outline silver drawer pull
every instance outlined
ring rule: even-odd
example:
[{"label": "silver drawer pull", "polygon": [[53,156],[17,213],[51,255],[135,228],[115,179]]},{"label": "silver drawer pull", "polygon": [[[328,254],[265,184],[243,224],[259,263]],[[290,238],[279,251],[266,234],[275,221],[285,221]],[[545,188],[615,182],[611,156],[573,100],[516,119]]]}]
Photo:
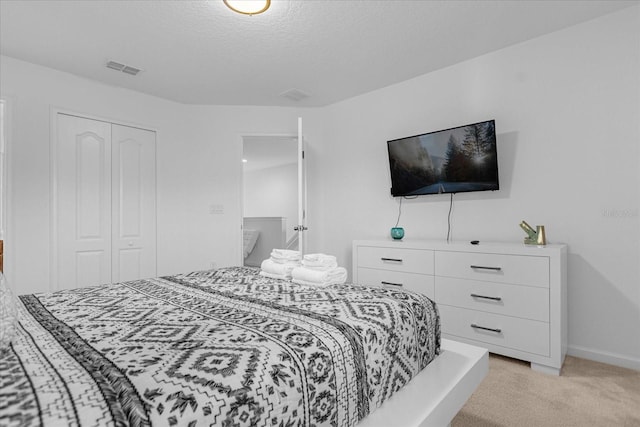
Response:
[{"label": "silver drawer pull", "polygon": [[472,293],[472,294],[469,295],[473,298],[478,298],[491,300],[496,301],[500,301],[503,299],[500,297],[496,297],[480,295]]},{"label": "silver drawer pull", "polygon": [[389,285],[398,287],[402,287],[404,285],[401,283],[395,283],[391,282],[381,281],[381,284],[384,285]]},{"label": "silver drawer pull", "polygon": [[475,324],[471,324],[470,326],[475,329],[485,330],[488,331],[498,333],[498,334],[501,333],[501,329],[494,328],[490,328],[481,326]]},{"label": "silver drawer pull", "polygon": [[400,262],[404,261],[402,259],[392,258],[388,258],[382,257],[381,260],[385,262]]},{"label": "silver drawer pull", "polygon": [[470,268],[473,269],[489,270],[496,271],[501,271],[501,267],[492,267],[486,266],[470,265]]}]

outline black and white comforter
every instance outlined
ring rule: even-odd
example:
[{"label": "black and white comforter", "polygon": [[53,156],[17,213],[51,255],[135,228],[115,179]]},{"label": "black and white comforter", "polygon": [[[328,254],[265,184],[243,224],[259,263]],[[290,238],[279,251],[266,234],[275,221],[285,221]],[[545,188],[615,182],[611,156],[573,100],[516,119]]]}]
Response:
[{"label": "black and white comforter", "polygon": [[232,268],[20,297],[20,327],[11,349],[0,357],[0,425],[15,426],[179,425],[184,426],[351,426],[371,412],[435,358],[440,346],[440,326],[436,305],[425,296],[396,290],[368,288],[354,285],[337,285],[323,288],[304,286],[259,276],[257,269]]}]

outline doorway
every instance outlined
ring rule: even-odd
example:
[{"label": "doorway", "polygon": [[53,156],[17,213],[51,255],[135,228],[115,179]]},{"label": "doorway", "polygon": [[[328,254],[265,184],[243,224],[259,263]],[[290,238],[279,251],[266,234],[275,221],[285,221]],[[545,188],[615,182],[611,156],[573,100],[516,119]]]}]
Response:
[{"label": "doorway", "polygon": [[244,265],[259,267],[262,260],[268,258],[272,249],[277,248],[299,250],[298,234],[295,228],[298,224],[298,137],[293,135],[256,135],[258,136],[243,136],[243,249]]}]

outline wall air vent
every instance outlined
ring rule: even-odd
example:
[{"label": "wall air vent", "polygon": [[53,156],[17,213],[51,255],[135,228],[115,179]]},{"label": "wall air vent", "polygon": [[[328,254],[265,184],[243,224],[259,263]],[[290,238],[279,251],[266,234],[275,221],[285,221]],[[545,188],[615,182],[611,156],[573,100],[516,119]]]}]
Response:
[{"label": "wall air vent", "polygon": [[306,93],[294,88],[295,89],[290,89],[280,94],[279,96],[292,100],[297,102],[310,96]]},{"label": "wall air vent", "polygon": [[127,74],[133,75],[135,76],[142,70],[137,68],[124,64],[114,61],[109,60],[106,64],[106,67],[117,71],[120,71]]}]

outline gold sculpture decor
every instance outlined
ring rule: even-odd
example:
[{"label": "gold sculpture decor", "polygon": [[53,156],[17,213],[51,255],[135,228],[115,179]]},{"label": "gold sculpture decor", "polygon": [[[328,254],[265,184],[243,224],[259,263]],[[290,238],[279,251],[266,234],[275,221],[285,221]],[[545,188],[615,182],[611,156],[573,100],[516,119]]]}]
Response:
[{"label": "gold sculpture decor", "polygon": [[524,243],[531,245],[546,245],[546,241],[545,230],[544,225],[537,225],[535,230],[524,220],[520,223],[520,227],[527,233],[527,237],[524,238]]}]

